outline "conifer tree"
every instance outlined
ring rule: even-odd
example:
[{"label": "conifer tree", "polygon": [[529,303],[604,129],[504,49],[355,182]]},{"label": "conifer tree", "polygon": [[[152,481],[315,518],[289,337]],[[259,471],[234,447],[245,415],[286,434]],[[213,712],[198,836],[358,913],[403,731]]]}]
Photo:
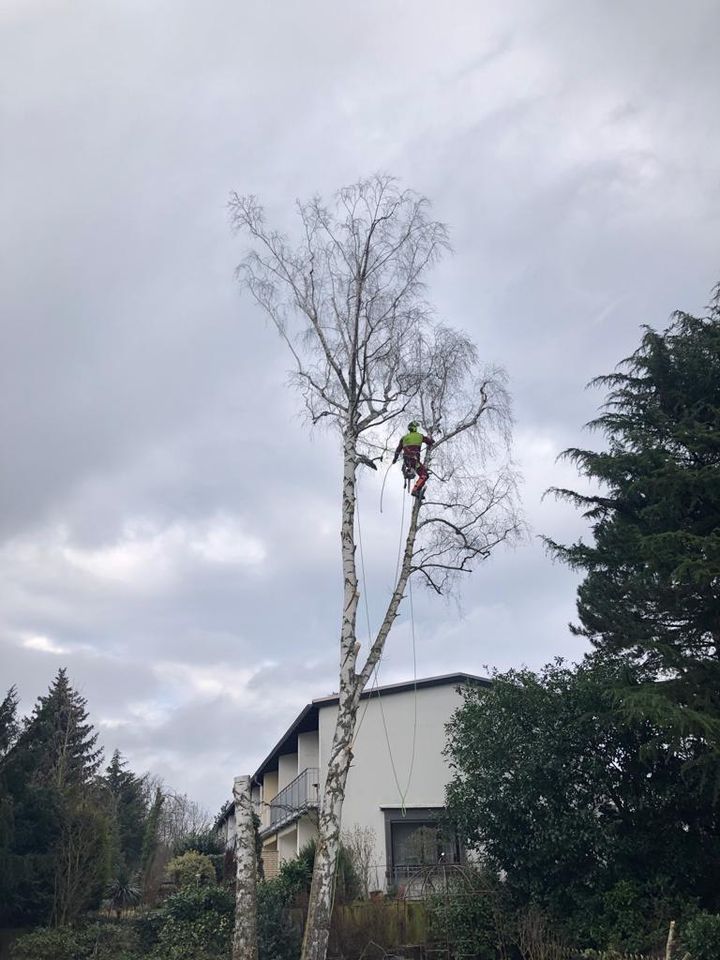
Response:
[{"label": "conifer tree", "polygon": [[[12,849],[13,827],[13,801],[3,774],[3,761],[15,741],[18,730],[17,716],[18,694],[13,685],[0,705],[0,904],[6,904],[12,893]],[[2,916],[2,909],[0,905],[0,919]]]},{"label": "conifer tree", "polygon": [[645,326],[640,348],[611,374],[592,381],[610,391],[600,416],[588,425],[605,436],[607,447],[601,450],[571,449],[564,452],[583,475],[600,484],[600,492],[586,496],[564,488],[554,492],[578,506],[592,523],[593,543],[579,542],[566,546],[547,540],[552,553],[586,575],[578,590],[579,625],[572,628],[607,656],[625,658],[646,682],[627,689],[624,701],[629,708],[672,724],[683,735],[691,732],[720,746],[720,287],[705,318],[678,313],[663,334]]},{"label": "conifer tree", "polygon": [[143,884],[146,897],[154,894],[155,879],[153,872],[159,845],[159,829],[162,810],[166,798],[159,786],[155,790],[154,798],[145,823],[141,854],[141,866],[143,877]]},{"label": "conifer tree", "polygon": [[0,705],[0,761],[6,755],[16,739],[18,731],[17,713],[18,699],[18,694],[14,685],[9,690],[6,696]]},{"label": "conifer tree", "polygon": [[140,865],[147,812],[142,779],[137,777],[130,771],[124,768],[128,765],[116,748],[106,771],[104,779],[112,799],[113,829],[116,847],[114,854],[113,868],[132,872],[138,869]]},{"label": "conifer tree", "polygon": [[94,732],[87,713],[85,699],[71,687],[66,670],[61,667],[50,687],[47,695],[40,697],[23,733],[23,747],[33,759],[33,776],[36,782],[56,787],[60,791],[86,786],[94,779],[102,762],[102,750],[97,747],[98,734]]},{"label": "conifer tree", "polygon": [[71,686],[65,670],[60,669],[47,694],[39,699],[3,765],[3,779],[12,804],[11,835],[8,846],[8,859],[13,879],[12,896],[4,903],[5,917],[16,923],[67,922],[97,901],[108,872],[109,820],[96,776],[103,757],[86,709],[86,702]]}]

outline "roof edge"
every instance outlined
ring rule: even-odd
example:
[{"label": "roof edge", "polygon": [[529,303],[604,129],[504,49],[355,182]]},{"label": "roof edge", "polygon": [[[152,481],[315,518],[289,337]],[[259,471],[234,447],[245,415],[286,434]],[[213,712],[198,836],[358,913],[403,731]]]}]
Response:
[{"label": "roof edge", "polygon": [[[366,688],[361,695],[361,699],[367,699],[375,695],[391,695],[417,689],[424,689],[438,686],[465,685],[492,686],[492,681],[487,678],[462,672],[454,673],[384,685],[380,687]],[[335,693],[328,696],[313,699],[312,704],[319,707],[333,705],[339,702],[339,695]]]}]

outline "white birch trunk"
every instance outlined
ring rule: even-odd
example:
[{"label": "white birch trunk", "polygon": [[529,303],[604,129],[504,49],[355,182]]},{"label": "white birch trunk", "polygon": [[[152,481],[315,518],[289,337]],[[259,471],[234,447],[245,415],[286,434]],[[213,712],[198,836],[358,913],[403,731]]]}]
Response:
[{"label": "white birch trunk", "polygon": [[356,494],[354,438],[348,436],[345,441],[345,459],[341,537],[344,586],[338,714],[319,814],[317,846],[301,960],[325,960],[330,934],[337,860],[340,844],[342,806],[344,800],[347,777],[352,759],[352,749],[360,697],[375,664],[379,658],[405,592],[410,571],[416,534],[420,500],[414,502],[399,579],[390,601],[384,618],[361,673],[356,674],[356,619],[359,596],[355,558],[354,523]]},{"label": "white birch trunk", "polygon": [[357,680],[355,672],[356,653],[355,649],[357,608],[359,599],[355,558],[354,523],[356,500],[356,486],[355,435],[348,429],[344,439],[344,461],[341,536],[341,546],[344,588],[343,611],[341,625],[338,717],[329,760],[319,814],[317,848],[301,960],[324,960],[327,951],[334,894],[335,871],[340,838],[341,814],[347,774],[352,756],[351,748],[357,711]]},{"label": "white birch trunk", "polygon": [[250,776],[235,777],[233,792],[235,803],[236,837],[236,896],[235,923],[232,954],[232,960],[258,960],[256,901],[257,894],[256,883],[256,851]]}]

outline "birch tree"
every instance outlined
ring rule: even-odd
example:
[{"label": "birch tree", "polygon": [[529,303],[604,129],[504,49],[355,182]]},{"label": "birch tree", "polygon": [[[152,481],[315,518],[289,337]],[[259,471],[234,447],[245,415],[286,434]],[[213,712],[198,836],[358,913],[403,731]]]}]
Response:
[{"label": "birch tree", "polygon": [[[310,423],[329,425],[338,436],[342,465],[340,536],[343,598],[339,637],[339,706],[320,804],[316,856],[302,952],[302,960],[324,960],[328,943],[343,802],[361,695],[379,661],[413,574],[442,595],[498,545],[518,534],[513,472],[502,455],[508,452],[510,421],[509,401],[503,371],[481,364],[475,347],[465,335],[438,321],[426,297],[425,273],[449,249],[447,227],[431,218],[428,201],[388,177],[376,176],[339,191],[328,206],[317,197],[296,206],[300,229],[296,242],[269,226],[256,197],[232,195],[230,206],[233,227],[251,241],[249,249],[238,269],[238,278],[271,319],[293,360],[292,379],[302,395]],[[355,548],[358,473],[362,466],[376,466],[391,437],[412,416],[436,441],[424,457],[432,476],[425,499],[414,498],[394,586],[378,630],[361,658],[357,630],[359,584]]]}]

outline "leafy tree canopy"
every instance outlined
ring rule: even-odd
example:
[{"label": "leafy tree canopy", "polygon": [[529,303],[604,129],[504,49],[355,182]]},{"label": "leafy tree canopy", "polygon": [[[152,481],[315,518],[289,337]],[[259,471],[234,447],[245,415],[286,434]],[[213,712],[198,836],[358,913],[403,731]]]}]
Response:
[{"label": "leafy tree canopy", "polygon": [[618,681],[618,666],[594,659],[573,670],[556,661],[537,674],[525,669],[496,675],[492,687],[466,690],[463,704],[449,724],[447,754],[454,774],[446,792],[449,811],[467,842],[501,875],[518,903],[534,902],[553,914],[579,942],[605,947],[614,940],[639,950],[695,901],[711,909],[717,906],[716,864],[720,855],[720,829],[711,786],[693,763],[701,746],[689,741],[682,750],[657,748],[663,733],[650,720],[631,720],[616,710],[613,689]]},{"label": "leafy tree canopy", "polygon": [[571,449],[564,452],[582,474],[598,484],[601,492],[589,496],[565,489],[554,491],[579,507],[592,524],[593,543],[577,542],[568,546],[546,540],[554,555],[585,574],[578,593],[579,624],[574,631],[589,638],[600,651],[624,657],[643,671],[647,682],[634,690],[626,705],[674,724],[681,733],[698,730],[720,745],[720,287],[706,317],[700,318],[677,312],[671,326],[661,334],[646,326],[639,349],[613,372],[593,382],[609,390],[603,412],[589,426],[603,434],[607,446],[601,450]]}]

